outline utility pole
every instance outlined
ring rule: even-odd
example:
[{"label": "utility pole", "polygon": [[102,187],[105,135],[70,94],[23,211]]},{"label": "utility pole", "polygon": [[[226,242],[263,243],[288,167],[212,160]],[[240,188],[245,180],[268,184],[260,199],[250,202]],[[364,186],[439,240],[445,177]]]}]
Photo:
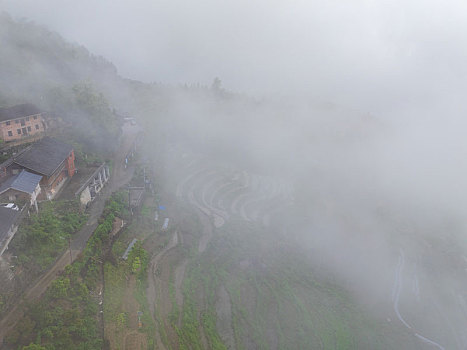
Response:
[{"label": "utility pole", "polygon": [[73,262],[72,256],[71,245],[71,238],[70,236],[68,240],[69,246],[70,260],[70,264],[74,263]]}]

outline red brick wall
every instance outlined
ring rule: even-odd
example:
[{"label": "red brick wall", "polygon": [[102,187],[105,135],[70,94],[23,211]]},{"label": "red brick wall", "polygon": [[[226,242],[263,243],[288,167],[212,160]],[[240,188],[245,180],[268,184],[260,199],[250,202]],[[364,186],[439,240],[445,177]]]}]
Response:
[{"label": "red brick wall", "polygon": [[55,188],[66,176],[65,172],[63,170],[55,179],[53,183],[50,185],[50,189],[55,189]]},{"label": "red brick wall", "polygon": [[49,192],[57,187],[60,182],[66,177],[66,173],[64,168],[61,169],[59,174],[54,178],[53,177],[43,177],[40,183],[42,190],[38,197],[38,200],[47,200],[47,192]]},{"label": "red brick wall", "polygon": [[67,167],[68,175],[71,179],[75,173],[75,163],[74,165],[75,157],[74,150],[72,150],[72,151],[68,157],[67,160]]},{"label": "red brick wall", "polygon": [[[11,141],[21,139],[21,138],[40,133],[44,131],[43,119],[41,114],[37,114],[12,120],[0,122],[0,137],[5,141]],[[23,121],[25,125],[21,125],[21,121]],[[19,135],[17,129],[19,129],[21,133]],[[24,134],[24,127],[26,130],[26,134]],[[11,132],[11,136],[7,133],[10,131]]]}]

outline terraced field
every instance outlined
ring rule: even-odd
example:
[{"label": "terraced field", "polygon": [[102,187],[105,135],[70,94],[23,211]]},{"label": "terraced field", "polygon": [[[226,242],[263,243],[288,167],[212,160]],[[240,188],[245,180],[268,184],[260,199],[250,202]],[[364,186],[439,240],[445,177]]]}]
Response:
[{"label": "terraced field", "polygon": [[195,206],[205,214],[213,219],[215,227],[219,227],[232,218],[241,219],[247,222],[257,222],[267,227],[271,225],[271,221],[278,213],[283,212],[285,208],[293,203],[293,187],[288,183],[271,177],[258,175],[236,170],[228,166],[220,166],[216,164],[211,164],[200,156],[190,156],[186,155],[179,171],[184,176],[177,182],[176,194],[179,199],[187,201]]},{"label": "terraced field", "polygon": [[321,273],[316,274],[307,257],[297,256],[293,240],[289,240],[286,216],[294,209],[294,189],[290,184],[282,180],[237,169],[230,165],[213,162],[203,156],[191,154],[174,155],[168,165],[167,187],[175,196],[175,202],[165,213],[173,220],[173,235],[167,239],[167,246],[152,257],[148,279],[148,304],[154,307],[154,321],[159,325],[157,337],[159,348],[174,349],[279,349],[286,348],[331,349],[374,349],[399,348],[401,339],[416,348],[415,342],[407,332],[385,341],[383,334],[387,332],[396,334],[400,331],[385,320],[381,321],[370,320],[354,303],[351,296]]},{"label": "terraced field", "polygon": [[[294,199],[296,189],[287,181],[269,176],[251,173],[227,163],[223,163],[203,155],[173,150],[166,158],[164,183],[166,201],[171,203],[164,214],[171,219],[171,230],[165,238],[166,244],[153,255],[149,272],[148,305],[154,309],[153,316],[157,329],[158,348],[173,349],[287,349],[291,348],[314,349],[398,349],[463,348],[466,339],[463,333],[465,303],[457,312],[458,318],[453,322],[448,320],[444,307],[436,303],[440,296],[434,293],[433,275],[420,260],[432,258],[431,251],[415,254],[409,248],[401,250],[404,233],[396,227],[392,242],[393,253],[381,275],[387,294],[375,313],[363,307],[336,278],[302,251],[298,254],[300,242],[294,234],[293,213],[298,209]],[[462,302],[465,298],[453,290],[454,295]]]}]

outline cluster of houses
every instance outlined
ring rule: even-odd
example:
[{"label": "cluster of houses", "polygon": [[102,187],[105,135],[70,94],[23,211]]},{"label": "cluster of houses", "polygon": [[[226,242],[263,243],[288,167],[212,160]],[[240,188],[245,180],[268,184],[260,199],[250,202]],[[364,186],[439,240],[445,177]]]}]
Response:
[{"label": "cluster of houses", "polygon": [[[7,160],[0,164],[0,257],[7,248],[16,231],[23,212],[28,211],[31,207],[38,211],[37,201],[52,200],[64,185],[68,179],[72,178],[75,173],[75,156],[73,148],[68,144],[51,137],[46,136],[28,146]],[[6,142],[10,142],[33,135],[42,136],[47,127],[43,114],[34,105],[27,104],[0,109],[0,137]]]}]

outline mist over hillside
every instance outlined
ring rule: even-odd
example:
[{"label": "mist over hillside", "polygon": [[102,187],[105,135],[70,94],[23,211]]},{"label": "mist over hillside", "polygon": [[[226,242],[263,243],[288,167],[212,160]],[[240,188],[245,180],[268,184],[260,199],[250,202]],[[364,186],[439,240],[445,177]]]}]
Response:
[{"label": "mist over hillside", "polygon": [[[327,307],[335,313],[347,297],[358,305],[358,312],[351,306],[336,317],[346,331],[347,346],[333,348],[380,348],[461,349],[467,347],[466,244],[465,198],[467,191],[463,108],[446,110],[441,118],[438,113],[447,105],[441,104],[428,115],[420,115],[416,107],[388,118],[389,112],[382,117],[313,98],[278,96],[258,98],[231,92],[216,79],[211,86],[144,83],[121,77],[112,63],[87,51],[84,47],[68,43],[56,33],[26,20],[17,21],[4,13],[0,17],[0,107],[22,103],[32,103],[73,123],[82,135],[110,153],[119,136],[122,115],[134,117],[145,131],[143,158],[154,166],[162,193],[180,206],[205,202],[192,213],[202,208],[224,213],[225,226],[216,227],[218,235],[197,263],[206,268],[214,258],[231,262],[223,273],[242,283],[250,299],[232,306],[241,316],[236,329],[246,340],[234,339],[226,329],[221,340],[238,348],[277,348],[293,340],[295,329],[280,324],[280,307],[260,321],[241,308],[255,307],[266,313],[259,291],[268,291],[266,300],[275,306],[285,299],[290,284],[297,305],[303,304],[312,316],[308,319],[295,309],[285,316],[299,325],[303,319],[311,320],[305,331],[313,333],[315,345],[323,342],[319,335],[334,332],[333,318],[326,313]],[[230,280],[226,278],[221,289],[235,298]],[[276,295],[265,287],[269,282],[285,288]],[[299,332],[295,346],[305,345],[308,338]],[[312,324],[318,314],[328,321],[315,328]],[[313,275],[313,282],[301,284],[299,276]],[[191,231],[191,227],[181,219],[181,231]],[[366,317],[376,322],[375,329],[369,329]],[[294,276],[282,283],[277,275]],[[255,240],[250,248],[247,244],[250,234]],[[255,288],[250,283],[255,277],[260,281]],[[259,329],[247,330],[253,322]]]}]

